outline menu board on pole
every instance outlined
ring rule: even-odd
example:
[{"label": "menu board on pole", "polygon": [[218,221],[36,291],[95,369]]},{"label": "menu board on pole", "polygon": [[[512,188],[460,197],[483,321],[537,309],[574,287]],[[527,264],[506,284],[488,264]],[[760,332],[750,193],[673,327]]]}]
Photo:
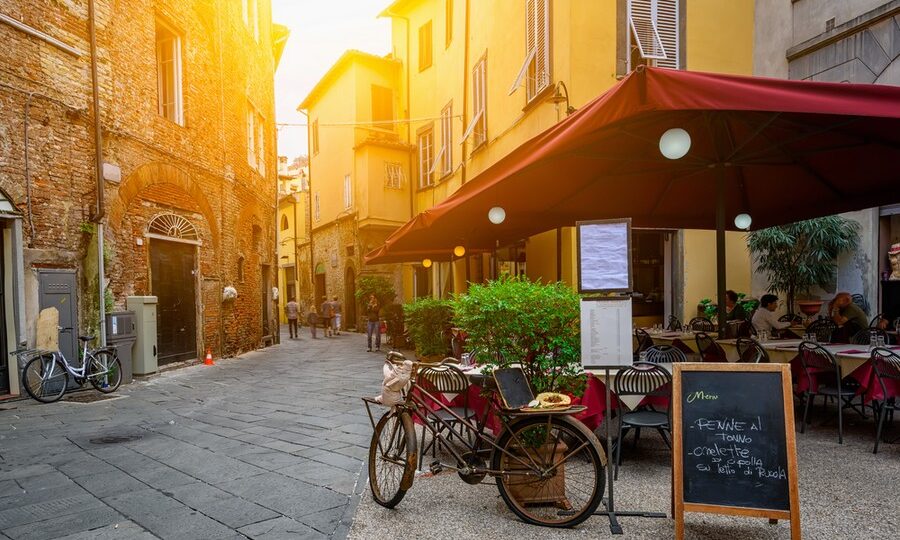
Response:
[{"label": "menu board on pole", "polygon": [[631,329],[632,325],[632,305],[630,297],[615,297],[599,299],[581,299],[581,360],[584,368],[614,367],[631,365],[633,361]]},{"label": "menu board on pole", "polygon": [[630,254],[631,222],[629,218],[619,220],[602,220],[577,222],[577,244],[579,271],[579,293],[632,292],[631,258]]}]

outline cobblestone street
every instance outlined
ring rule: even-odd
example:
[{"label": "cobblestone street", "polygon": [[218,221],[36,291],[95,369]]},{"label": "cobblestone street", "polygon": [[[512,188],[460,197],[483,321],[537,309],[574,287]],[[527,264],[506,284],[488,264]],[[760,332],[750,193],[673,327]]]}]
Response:
[{"label": "cobblestone street", "polygon": [[364,482],[357,482],[372,431],[359,397],[379,393],[381,355],[365,352],[365,336],[354,334],[311,340],[305,328],[299,341],[283,338],[283,344],[218,362],[214,367],[198,365],[122,387],[117,393],[121,398],[90,403],[60,402],[44,406],[28,399],[0,405],[0,538],[29,539],[58,538],[261,538],[345,538]]}]

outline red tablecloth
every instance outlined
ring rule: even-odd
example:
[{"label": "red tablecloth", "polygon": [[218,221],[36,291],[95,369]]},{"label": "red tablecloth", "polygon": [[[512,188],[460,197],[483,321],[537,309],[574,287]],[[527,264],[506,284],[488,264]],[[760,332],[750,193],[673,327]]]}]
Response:
[{"label": "red tablecloth", "polygon": [[[849,378],[859,383],[860,387],[855,395],[862,395],[865,403],[875,400],[883,400],[885,396],[881,386],[876,379],[871,361],[867,361],[850,373],[846,375],[845,379]],[[798,354],[790,363],[793,380],[796,384],[795,389],[796,394],[802,394],[810,388],[809,380],[804,371]],[[820,384],[832,386],[836,384],[834,372],[811,368],[812,376],[812,392],[816,392]],[[886,397],[900,396],[900,381],[892,380],[886,380],[885,385],[889,395]]]}]

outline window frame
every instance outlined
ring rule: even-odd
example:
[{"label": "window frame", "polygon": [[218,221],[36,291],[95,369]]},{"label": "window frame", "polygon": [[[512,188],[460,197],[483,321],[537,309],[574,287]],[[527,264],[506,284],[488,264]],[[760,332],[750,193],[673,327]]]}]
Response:
[{"label": "window frame", "polygon": [[[523,68],[525,72],[526,102],[530,103],[539,98],[546,90],[552,86],[552,24],[551,20],[552,8],[551,0],[526,0],[526,46],[529,50]],[[540,45],[539,36],[543,36],[544,43],[542,52]],[[542,85],[538,79],[542,74],[546,77]],[[539,5],[543,7],[543,19],[540,15]],[[534,45],[528,42],[532,40],[529,32],[533,33]],[[530,9],[534,10],[533,14],[528,13]],[[532,21],[529,21],[529,15],[532,15]]]},{"label": "window frame", "polygon": [[242,12],[244,25],[251,33],[255,41],[259,41],[260,36],[259,11],[259,7],[258,0],[242,0]]},{"label": "window frame", "polygon": [[265,120],[251,100],[247,99],[246,120],[246,130],[247,160],[250,167],[264,177],[266,170],[265,163]]},{"label": "window frame", "polygon": [[[435,157],[435,152],[434,127],[432,123],[417,130],[417,134],[416,139],[417,143],[416,147],[418,171],[418,187],[420,190],[430,188],[435,185],[434,176],[434,172],[432,167]],[[426,137],[429,142],[427,146],[422,142]],[[428,148],[428,155],[424,154]]]},{"label": "window frame", "polygon": [[343,195],[344,209],[351,209],[353,206],[353,191],[352,178],[351,174],[345,174],[343,181]]},{"label": "window frame", "polygon": [[[184,114],[183,73],[183,34],[165,20],[157,18],[155,22],[155,47],[157,78],[157,111],[160,116],[180,126],[185,126]],[[173,99],[171,103],[172,115],[170,116],[168,110],[168,103],[164,101],[166,82],[164,74],[169,71],[169,67],[163,67],[163,48],[165,43],[171,43],[171,70]],[[169,39],[161,39],[160,32],[161,30],[170,35]]]},{"label": "window frame", "polygon": [[[472,92],[473,116],[462,136],[461,143],[463,143],[471,136],[480,134],[480,139],[473,139],[473,151],[487,144],[488,138],[487,111],[487,102],[486,83],[487,71],[486,67],[487,63],[487,53],[485,53],[472,68]],[[479,124],[482,128],[480,132],[478,130]]]},{"label": "window frame", "polygon": [[[684,9],[683,0],[626,0],[626,24],[625,39],[626,53],[626,73],[630,72],[636,67],[632,62],[632,48],[637,46],[637,54],[651,65],[673,69],[683,69],[683,44],[684,32],[683,17]],[[651,37],[654,41],[658,40],[659,47],[662,52],[663,58],[655,53],[646,55],[643,44],[637,34],[634,13],[636,3],[641,5],[640,13],[643,26],[649,24],[653,33]],[[660,21],[661,12],[672,16]],[[660,22],[672,28],[660,29]],[[660,10],[660,3],[666,4],[664,8]]]},{"label": "window frame", "polygon": [[[419,27],[418,36],[418,71],[421,72],[433,65],[433,27],[432,20],[428,20]],[[427,36],[427,45],[422,43],[425,39],[423,33]]]},{"label": "window frame", "polygon": [[453,34],[453,0],[445,0],[445,49],[449,48],[452,42]]},{"label": "window frame", "polygon": [[[389,189],[402,189],[404,176],[402,163],[396,162],[384,161],[385,169],[385,187]],[[396,174],[391,173],[393,169]],[[396,178],[396,182],[392,181]]]},{"label": "window frame", "polygon": [[317,155],[319,152],[319,131],[318,118],[312,121],[310,128],[311,133],[310,136],[310,140],[311,152],[313,156]]},{"label": "window frame", "polygon": [[314,220],[316,222],[321,222],[321,211],[320,196],[320,192],[316,191],[313,198],[314,202],[313,208]]},{"label": "window frame", "polygon": [[282,217],[280,225],[280,230],[283,231],[287,230],[290,228],[289,221],[287,215],[288,214],[282,214]]},{"label": "window frame", "polygon": [[441,139],[441,149],[439,153],[440,157],[441,178],[451,174],[453,170],[453,154],[452,149],[453,135],[452,122],[453,116],[452,109],[453,103],[451,99],[441,110],[441,119],[440,123]]}]

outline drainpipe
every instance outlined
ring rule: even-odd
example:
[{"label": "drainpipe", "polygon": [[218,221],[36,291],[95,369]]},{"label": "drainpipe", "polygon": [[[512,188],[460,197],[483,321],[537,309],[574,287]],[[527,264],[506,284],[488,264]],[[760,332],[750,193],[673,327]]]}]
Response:
[{"label": "drainpipe", "polygon": [[90,45],[91,71],[91,78],[94,118],[95,158],[95,173],[96,177],[97,201],[96,213],[94,218],[97,228],[99,315],[99,346],[106,346],[105,315],[105,279],[104,256],[104,222],[105,212],[103,166],[102,139],[97,62],[96,31],[96,13],[95,0],[88,0],[88,14]]}]

